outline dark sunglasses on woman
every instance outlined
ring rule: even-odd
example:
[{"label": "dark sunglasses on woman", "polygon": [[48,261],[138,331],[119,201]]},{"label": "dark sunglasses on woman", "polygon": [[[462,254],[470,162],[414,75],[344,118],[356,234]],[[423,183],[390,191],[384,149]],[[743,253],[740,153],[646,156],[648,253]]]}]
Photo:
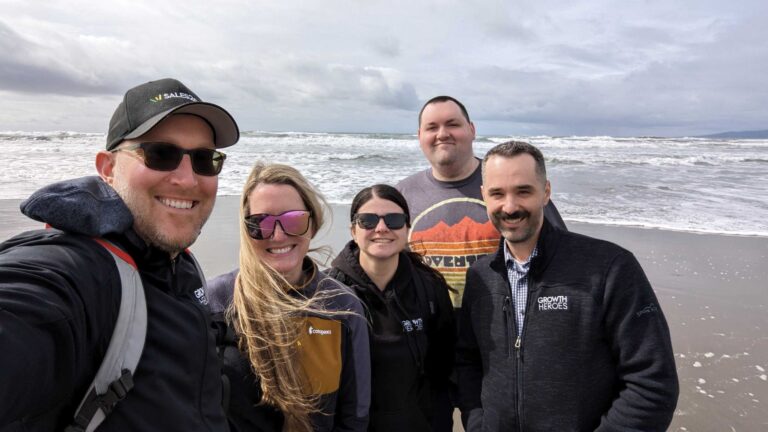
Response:
[{"label": "dark sunglasses on woman", "polygon": [[250,237],[257,240],[269,239],[273,237],[278,223],[285,234],[292,236],[299,236],[304,234],[309,230],[310,215],[310,211],[298,210],[289,210],[278,215],[264,214],[255,214],[245,217],[244,220]]},{"label": "dark sunglasses on woman", "polygon": [[406,215],[403,213],[389,213],[381,216],[373,213],[357,213],[353,221],[357,223],[359,227],[368,230],[375,229],[381,219],[383,219],[385,224],[390,230],[394,230],[402,228],[406,225],[407,219]]},{"label": "dark sunglasses on woman", "polygon": [[205,176],[214,176],[219,174],[223,166],[226,155],[216,150],[206,148],[188,149],[184,149],[173,144],[160,142],[145,142],[123,146],[110,151],[114,153],[123,150],[140,150],[145,166],[153,170],[160,171],[174,171],[180,164],[184,155],[189,154],[193,171],[197,174]]}]

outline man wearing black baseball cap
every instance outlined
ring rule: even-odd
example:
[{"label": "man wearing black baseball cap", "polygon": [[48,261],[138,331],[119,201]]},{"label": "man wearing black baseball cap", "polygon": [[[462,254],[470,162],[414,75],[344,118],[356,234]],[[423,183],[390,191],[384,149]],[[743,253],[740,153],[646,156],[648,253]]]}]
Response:
[{"label": "man wearing black baseball cap", "polygon": [[[98,175],[48,185],[21,204],[23,214],[45,223],[51,228],[23,233],[0,245],[0,360],[0,430],[52,431],[91,431],[95,426],[88,417],[103,419],[98,431],[228,431],[222,403],[222,381],[208,314],[204,280],[187,248],[196,240],[215,203],[218,177],[226,157],[219,149],[235,144],[239,138],[238,125],[224,108],[205,102],[178,80],[164,79],[143,84],[128,90],[111,118],[105,149],[95,156]],[[116,270],[123,259],[139,277],[146,300],[146,338],[127,393],[113,387],[78,408],[104,358],[113,335],[127,278]]]}]

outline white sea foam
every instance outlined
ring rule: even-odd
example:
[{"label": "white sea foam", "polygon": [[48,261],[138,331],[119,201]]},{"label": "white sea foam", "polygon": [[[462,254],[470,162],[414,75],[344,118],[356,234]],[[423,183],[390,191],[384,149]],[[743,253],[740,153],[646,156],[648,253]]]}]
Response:
[{"label": "white sea foam", "polygon": [[[475,154],[480,157],[495,144],[513,138],[531,141],[541,148],[548,162],[548,174],[553,186],[553,199],[566,221],[574,221],[706,233],[720,233],[768,237],[768,183],[764,174],[768,168],[768,140],[735,140],[595,137],[528,137],[492,136],[479,138],[475,144]],[[224,150],[228,156],[219,184],[219,195],[238,195],[253,163],[258,160],[291,164],[303,172],[332,203],[348,204],[359,189],[375,183],[395,183],[409,174],[425,169],[428,165],[413,134],[347,134],[255,131],[243,133],[239,144]],[[0,198],[24,198],[43,185],[68,178],[94,174],[93,155],[104,147],[105,135],[67,131],[42,132],[0,131],[0,139],[6,156],[0,181]]]}]

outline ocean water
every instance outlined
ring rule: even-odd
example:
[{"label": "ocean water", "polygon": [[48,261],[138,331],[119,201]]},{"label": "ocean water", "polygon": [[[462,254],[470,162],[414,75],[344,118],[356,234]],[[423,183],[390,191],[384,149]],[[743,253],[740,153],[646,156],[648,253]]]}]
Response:
[{"label": "ocean water", "polygon": [[[475,152],[480,157],[495,144],[511,139],[523,139],[537,145],[544,153],[553,190],[553,199],[566,221],[649,227],[685,231],[768,236],[768,140],[720,140],[692,138],[545,137],[487,136],[476,139]],[[236,146],[224,150],[228,156],[219,184],[219,195],[238,195],[253,163],[258,160],[286,163],[296,167],[309,178],[332,203],[349,203],[359,189],[378,182],[393,184],[410,174],[428,167],[414,134],[357,134],[245,132]],[[70,132],[0,132],[0,144],[5,154],[0,182],[0,199],[21,199],[45,184],[73,177],[95,174],[94,153],[104,147],[105,135]]]}]

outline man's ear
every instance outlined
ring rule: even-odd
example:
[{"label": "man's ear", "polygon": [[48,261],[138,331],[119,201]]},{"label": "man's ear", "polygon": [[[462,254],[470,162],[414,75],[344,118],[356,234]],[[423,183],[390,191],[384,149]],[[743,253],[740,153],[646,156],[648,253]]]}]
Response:
[{"label": "man's ear", "polygon": [[115,158],[116,154],[106,151],[102,150],[97,153],[95,163],[97,171],[102,180],[108,184],[112,185],[114,177],[115,164],[116,162]]},{"label": "man's ear", "polygon": [[547,180],[545,186],[545,205],[549,203],[551,196],[551,185],[549,180]]}]

